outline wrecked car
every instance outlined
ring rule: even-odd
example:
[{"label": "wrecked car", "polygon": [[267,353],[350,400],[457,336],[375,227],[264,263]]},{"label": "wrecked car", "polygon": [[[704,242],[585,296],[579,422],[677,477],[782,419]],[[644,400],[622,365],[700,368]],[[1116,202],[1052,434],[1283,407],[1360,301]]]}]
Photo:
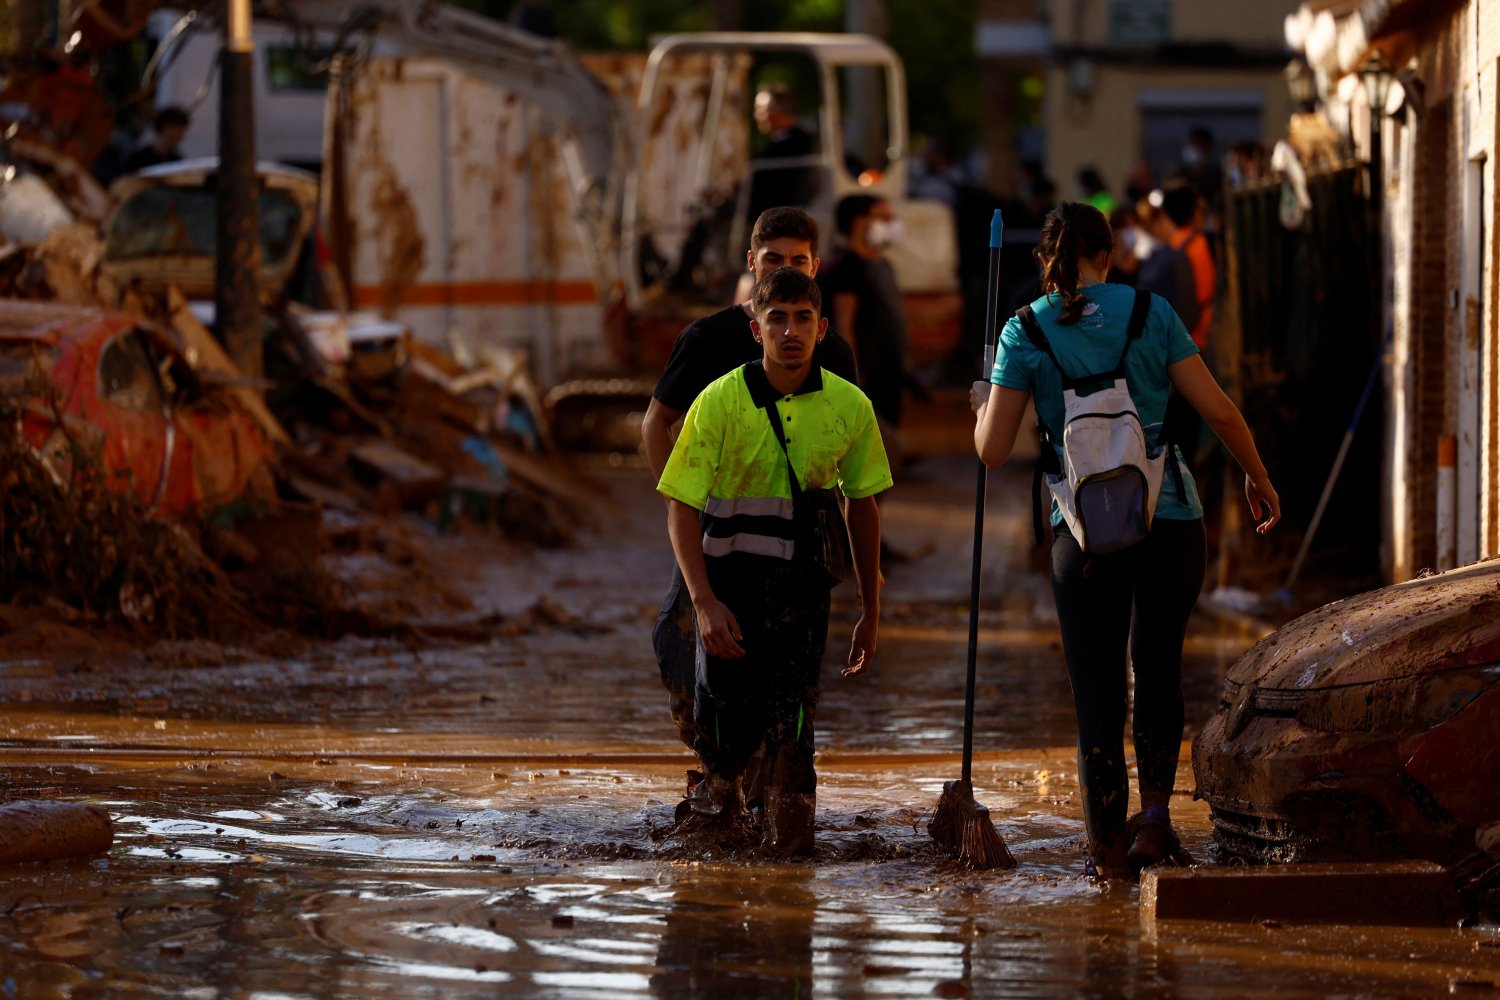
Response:
[{"label": "wrecked car", "polygon": [[0,300],[0,399],[10,400],[15,428],[61,487],[93,468],[111,490],[130,491],[149,513],[172,515],[222,506],[249,494],[268,497],[273,494],[268,434],[222,373],[194,368],[187,343],[176,333],[127,314],[46,303]]},{"label": "wrecked car", "polygon": [[1232,857],[1271,862],[1424,859],[1447,863],[1474,851],[1476,833],[1500,818],[1500,561],[1494,559],[1338,601],[1300,617],[1260,641],[1226,671],[1217,711],[1193,742],[1192,759],[1198,794],[1209,803],[1217,846]]},{"label": "wrecked car", "polygon": [[[105,221],[102,270],[123,286],[138,282],[149,291],[174,283],[190,299],[214,299],[217,196],[214,184],[218,166],[217,157],[162,163],[119,179],[109,190],[116,206]],[[259,227],[263,294],[270,299],[289,283],[316,211],[317,177],[292,167],[263,162],[257,165]]]},{"label": "wrecked car", "polygon": [[[359,345],[387,346],[406,337],[406,328],[368,312],[349,312],[343,287],[332,268],[317,228],[318,176],[292,166],[264,161],[257,164],[259,235],[261,261],[260,296],[271,317],[294,342],[300,360],[319,370],[339,371]],[[134,287],[147,294],[161,294],[173,286],[188,298],[192,311],[205,326],[213,329],[216,268],[217,156],[158,164],[117,180],[109,190],[115,206],[104,221],[101,272],[122,287]],[[285,346],[286,337],[272,334],[267,341]]]}]

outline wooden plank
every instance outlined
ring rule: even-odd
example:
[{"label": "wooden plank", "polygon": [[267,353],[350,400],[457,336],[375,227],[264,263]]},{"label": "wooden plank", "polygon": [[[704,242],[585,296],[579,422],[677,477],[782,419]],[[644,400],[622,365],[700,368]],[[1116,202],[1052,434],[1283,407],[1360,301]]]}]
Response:
[{"label": "wooden plank", "polygon": [[[171,326],[181,334],[191,352],[190,363],[197,368],[243,377],[242,373],[215,339],[209,330],[200,323],[190,310],[186,299],[174,285],[167,295],[168,320]],[[253,416],[272,441],[280,445],[290,446],[290,439],[283,427],[267,406],[261,392],[246,386],[235,386],[231,390],[239,401]]]},{"label": "wooden plank", "polygon": [[1432,926],[1456,926],[1463,909],[1448,872],[1440,865],[1426,861],[1320,864],[1223,867],[1151,868],[1141,875],[1140,916],[1143,932],[1156,934],[1165,922],[1177,920],[1255,923]]}]

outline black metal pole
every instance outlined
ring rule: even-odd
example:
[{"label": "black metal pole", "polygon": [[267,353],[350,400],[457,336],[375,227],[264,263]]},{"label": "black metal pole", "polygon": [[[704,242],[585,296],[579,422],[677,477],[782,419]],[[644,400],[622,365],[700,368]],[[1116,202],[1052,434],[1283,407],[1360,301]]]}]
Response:
[{"label": "black metal pole", "polygon": [[[976,679],[979,636],[980,591],[982,576],[982,555],[987,486],[987,467],[981,459],[976,462],[977,472],[972,554],[963,741],[961,781],[971,788]],[[990,226],[989,276],[985,320],[985,344],[981,374],[984,381],[989,381],[997,347],[1001,301],[1001,249],[1003,241],[1003,222],[1001,210],[995,209]]]},{"label": "black metal pole", "polygon": [[220,72],[219,167],[217,177],[217,224],[215,312],[217,333],[231,357],[245,375],[258,379],[263,374],[263,332],[259,293],[260,255],[253,96],[253,57],[248,0],[230,0]]}]

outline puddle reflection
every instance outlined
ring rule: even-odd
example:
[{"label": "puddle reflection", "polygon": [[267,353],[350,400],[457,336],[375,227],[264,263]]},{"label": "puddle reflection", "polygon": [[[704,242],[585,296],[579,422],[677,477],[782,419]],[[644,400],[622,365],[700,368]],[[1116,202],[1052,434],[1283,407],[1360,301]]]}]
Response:
[{"label": "puddle reflection", "polygon": [[766,877],[738,881],[737,891],[726,892],[723,884],[690,878],[677,883],[666,910],[665,921],[650,984],[659,997],[706,996],[748,997],[813,995],[814,964],[813,932],[818,899],[811,890],[811,873],[793,869],[774,879]]}]

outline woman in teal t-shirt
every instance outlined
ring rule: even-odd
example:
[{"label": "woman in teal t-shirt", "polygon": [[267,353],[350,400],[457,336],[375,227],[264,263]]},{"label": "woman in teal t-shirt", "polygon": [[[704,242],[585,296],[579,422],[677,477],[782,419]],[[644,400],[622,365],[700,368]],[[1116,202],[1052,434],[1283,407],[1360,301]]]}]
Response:
[{"label": "woman in teal t-shirt", "polygon": [[[1066,663],[1075,702],[1079,747],[1079,776],[1090,855],[1085,870],[1100,878],[1130,878],[1152,863],[1191,863],[1171,826],[1169,811],[1184,725],[1180,662],[1186,627],[1204,579],[1205,547],[1201,504],[1185,464],[1177,476],[1170,465],[1181,460],[1173,446],[1147,539],[1108,555],[1086,554],[1055,509],[1051,571]],[[1064,402],[1059,363],[1074,375],[1111,370],[1121,357],[1135,293],[1130,287],[1106,283],[1114,237],[1102,212],[1084,203],[1063,203],[1045,218],[1036,252],[1044,294],[1031,305],[1058,364],[1032,343],[1014,317],[1003,329],[990,382],[975,382],[976,448],[985,465],[994,467],[1008,459],[1029,400],[1054,443],[1063,441]],[[1169,389],[1175,389],[1211,426],[1246,473],[1245,495],[1262,535],[1280,519],[1279,502],[1242,415],[1213,379],[1182,323],[1164,299],[1153,297],[1142,336],[1126,354],[1125,379],[1152,450],[1159,448]],[[1137,760],[1140,811],[1127,819],[1129,790],[1123,738],[1127,704],[1127,648],[1136,684],[1132,734]]]}]

